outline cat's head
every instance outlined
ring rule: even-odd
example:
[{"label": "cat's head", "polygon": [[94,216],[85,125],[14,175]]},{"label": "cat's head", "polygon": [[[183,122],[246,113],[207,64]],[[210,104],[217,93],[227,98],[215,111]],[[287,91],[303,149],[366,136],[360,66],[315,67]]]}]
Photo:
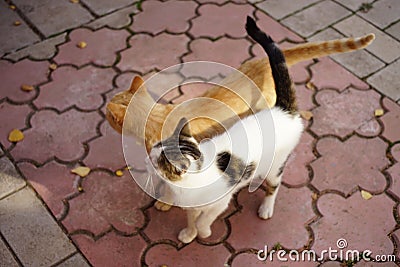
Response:
[{"label": "cat's head", "polygon": [[149,156],[151,162],[157,171],[165,178],[171,181],[177,181],[182,179],[182,175],[186,173],[192,163],[200,158],[201,154],[198,143],[192,136],[189,124],[186,118],[182,118],[179,122],[173,134],[168,138],[155,144],[151,150]]}]

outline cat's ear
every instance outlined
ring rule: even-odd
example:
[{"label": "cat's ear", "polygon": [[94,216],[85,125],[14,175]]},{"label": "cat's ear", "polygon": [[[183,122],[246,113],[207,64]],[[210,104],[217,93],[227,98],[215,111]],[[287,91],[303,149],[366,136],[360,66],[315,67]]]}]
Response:
[{"label": "cat's ear", "polygon": [[184,117],[179,121],[179,122],[176,128],[174,133],[179,136],[180,135],[184,135],[190,137],[192,136],[188,120]]},{"label": "cat's ear", "polygon": [[144,82],[144,80],[139,76],[135,76],[131,83],[131,85],[129,91],[129,92],[134,93],[141,87]]}]

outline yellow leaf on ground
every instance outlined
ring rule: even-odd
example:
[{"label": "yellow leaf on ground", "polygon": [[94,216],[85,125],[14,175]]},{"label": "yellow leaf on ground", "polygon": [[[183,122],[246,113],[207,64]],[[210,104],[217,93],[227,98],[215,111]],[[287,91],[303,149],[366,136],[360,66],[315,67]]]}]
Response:
[{"label": "yellow leaf on ground", "polygon": [[79,192],[83,192],[83,187],[79,186],[77,187],[79,188],[77,188]]},{"label": "yellow leaf on ground", "polygon": [[117,170],[116,172],[115,170],[115,175],[119,177],[123,176],[123,171],[121,170]]},{"label": "yellow leaf on ground", "polygon": [[318,198],[318,194],[317,193],[313,193],[312,195],[312,199],[315,200],[319,199]]},{"label": "yellow leaf on ground", "polygon": [[78,47],[82,49],[86,47],[87,45],[87,43],[83,41],[82,41],[78,43],[77,46]]},{"label": "yellow leaf on ground", "polygon": [[368,200],[372,198],[372,194],[370,192],[363,190],[361,190],[361,195],[363,199]]},{"label": "yellow leaf on ground", "polygon": [[23,140],[24,139],[24,135],[21,131],[17,129],[13,129],[9,134],[8,139],[11,142],[18,142]]},{"label": "yellow leaf on ground", "polygon": [[22,24],[21,23],[20,21],[15,21],[14,24],[14,26],[18,26]]},{"label": "yellow leaf on ground", "polygon": [[11,5],[8,7],[12,10],[15,10],[16,8],[16,6],[15,5]]},{"label": "yellow leaf on ground", "polygon": [[301,111],[299,112],[302,118],[308,121],[313,117],[313,113],[310,111]]},{"label": "yellow leaf on ground", "polygon": [[79,0],[70,0],[71,3],[79,3]]},{"label": "yellow leaf on ground", "polygon": [[313,82],[307,82],[306,84],[306,88],[311,90],[315,90],[316,88],[316,87]]},{"label": "yellow leaf on ground", "polygon": [[382,109],[377,109],[374,111],[374,115],[377,117],[381,117],[380,116],[384,115],[384,110]]},{"label": "yellow leaf on ground", "polygon": [[25,91],[30,91],[34,90],[34,87],[31,85],[23,84],[21,87],[22,90]]},{"label": "yellow leaf on ground", "polygon": [[91,169],[87,167],[81,166],[80,166],[76,168],[71,170],[71,173],[79,175],[80,177],[84,177],[88,175],[90,173]]},{"label": "yellow leaf on ground", "polygon": [[54,64],[50,64],[49,67],[49,69],[53,70],[53,71],[57,69],[58,66],[57,65],[53,63]]}]

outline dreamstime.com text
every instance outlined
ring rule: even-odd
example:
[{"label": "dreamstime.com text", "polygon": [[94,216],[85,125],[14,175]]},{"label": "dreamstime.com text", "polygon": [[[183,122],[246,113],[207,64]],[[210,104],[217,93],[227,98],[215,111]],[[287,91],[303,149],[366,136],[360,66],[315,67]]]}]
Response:
[{"label": "dreamstime.com text", "polygon": [[368,250],[361,251],[355,250],[343,250],[347,247],[347,243],[346,239],[341,238],[336,241],[337,249],[330,247],[328,249],[322,250],[320,255],[318,256],[315,251],[311,250],[305,250],[300,252],[296,250],[291,250],[289,251],[281,249],[273,249],[268,252],[268,246],[264,246],[264,249],[259,250],[257,254],[257,258],[261,261],[273,261],[277,260],[283,262],[293,261],[294,262],[313,262],[326,260],[335,261],[344,261],[357,262],[363,260],[367,262],[369,261],[380,262],[396,262],[396,255],[372,255],[372,251]]}]

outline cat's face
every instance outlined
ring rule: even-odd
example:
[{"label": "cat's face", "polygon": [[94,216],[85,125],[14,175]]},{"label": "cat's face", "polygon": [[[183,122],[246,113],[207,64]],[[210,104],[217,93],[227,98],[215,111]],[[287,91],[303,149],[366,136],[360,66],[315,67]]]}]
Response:
[{"label": "cat's face", "polygon": [[201,154],[198,143],[196,141],[191,135],[190,129],[187,120],[184,118],[181,119],[172,136],[155,144],[151,150],[149,156],[151,163],[160,174],[166,179],[173,181],[178,181],[182,179],[182,177],[187,171],[192,163],[200,158]]}]

